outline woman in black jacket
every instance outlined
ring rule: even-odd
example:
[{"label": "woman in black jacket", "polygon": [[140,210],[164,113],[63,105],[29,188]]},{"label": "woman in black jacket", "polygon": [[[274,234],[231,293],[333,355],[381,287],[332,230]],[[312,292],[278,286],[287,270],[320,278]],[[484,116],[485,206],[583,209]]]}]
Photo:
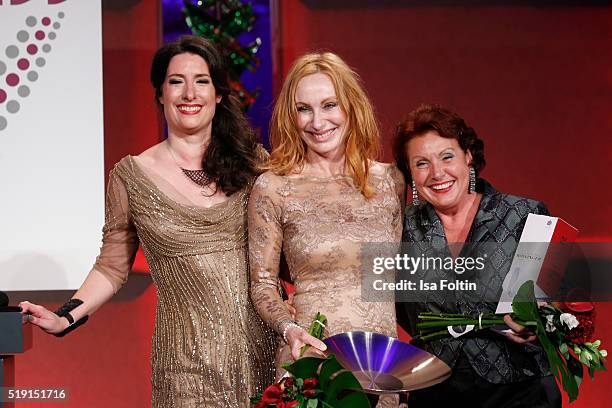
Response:
[{"label": "woman in black jacket", "polygon": [[[424,312],[477,314],[494,312],[504,278],[508,271],[528,214],[549,214],[542,202],[497,192],[486,180],[476,178],[485,165],[483,142],[461,117],[439,106],[424,105],[409,114],[409,118],[398,126],[394,149],[398,167],[404,174],[407,183],[412,185],[413,203],[406,208],[403,240],[416,256],[438,255],[455,259],[459,256],[476,258],[487,252],[486,267],[482,270],[467,271],[460,276],[451,271],[427,271],[429,280],[456,279],[475,283],[475,290],[461,290],[439,291],[418,299],[406,299],[397,303],[398,323],[414,336],[417,314]],[[434,406],[507,407],[561,407],[560,394],[550,373],[545,352],[534,342],[535,336],[506,316],[507,325],[513,330],[503,335],[490,331],[482,331],[433,341],[426,344],[426,348],[454,368],[451,377],[441,384],[410,394],[410,407]]]}]

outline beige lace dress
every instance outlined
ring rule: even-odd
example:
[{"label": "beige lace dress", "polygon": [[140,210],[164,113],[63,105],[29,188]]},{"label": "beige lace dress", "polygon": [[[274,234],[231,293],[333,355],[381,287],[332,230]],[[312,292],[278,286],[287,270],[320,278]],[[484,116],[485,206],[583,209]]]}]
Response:
[{"label": "beige lace dress", "polygon": [[102,251],[94,267],[105,275],[117,290],[125,282],[140,240],[143,247],[157,291],[158,300],[151,358],[152,370],[153,408],[187,407],[248,407],[250,397],[274,380],[273,358],[277,343],[274,335],[261,320],[250,301],[248,290],[246,211],[249,188],[231,195],[227,201],[208,208],[193,205],[153,170],[144,168],[135,158],[128,156],[118,163],[110,174]]},{"label": "beige lace dress", "polygon": [[[403,177],[395,166],[378,164],[372,166],[369,183],[375,188],[376,195],[368,200],[355,188],[350,177],[344,176],[321,178],[294,176],[279,176],[267,171],[256,180],[249,202],[249,251],[252,281],[251,291],[254,304],[265,322],[280,333],[285,323],[292,318],[278,294],[277,285],[281,249],[286,258],[290,274],[295,286],[294,304],[297,311],[296,322],[306,330],[317,312],[325,314],[328,319],[325,336],[350,331],[371,331],[397,337],[394,302],[369,302],[362,300],[361,287],[360,244],[370,242],[399,242],[402,234],[402,214],[404,191]],[[289,347],[283,342],[277,353],[276,364],[278,370],[284,362],[291,360]],[[396,406],[395,398],[385,398],[378,406]]]}]

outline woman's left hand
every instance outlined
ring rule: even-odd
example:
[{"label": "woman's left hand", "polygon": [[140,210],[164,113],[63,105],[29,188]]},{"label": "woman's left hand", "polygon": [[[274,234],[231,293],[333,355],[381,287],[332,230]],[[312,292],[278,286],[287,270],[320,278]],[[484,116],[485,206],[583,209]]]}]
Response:
[{"label": "woman's left hand", "polygon": [[527,329],[523,326],[517,323],[512,319],[510,315],[504,315],[504,321],[508,327],[512,330],[512,332],[508,331],[504,333],[507,338],[511,341],[521,344],[532,342],[538,338],[534,333]]}]

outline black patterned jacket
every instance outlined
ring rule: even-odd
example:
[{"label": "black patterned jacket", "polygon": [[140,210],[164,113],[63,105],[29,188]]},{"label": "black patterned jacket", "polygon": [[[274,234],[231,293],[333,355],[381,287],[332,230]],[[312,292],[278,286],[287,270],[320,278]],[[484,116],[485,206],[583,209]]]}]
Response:
[{"label": "black patterned jacket", "polygon": [[[488,264],[484,271],[463,275],[468,279],[477,283],[478,289],[476,293],[457,291],[451,296],[438,297],[434,294],[426,303],[396,303],[398,323],[412,335],[416,335],[416,316],[421,312],[478,314],[479,313],[495,313],[496,303],[490,300],[499,298],[503,280],[509,269],[528,214],[532,213],[547,215],[548,211],[542,202],[505,194],[498,192],[486,181],[478,178],[477,191],[483,194],[479,207],[467,239],[468,244],[463,249],[460,256],[478,256],[479,246],[487,248]],[[456,339],[450,338],[429,342],[425,347],[452,367],[463,352],[474,369],[481,377],[492,383],[510,383],[543,376],[549,374],[548,361],[542,348],[532,343],[524,345],[514,343],[497,333],[482,331],[477,334],[469,333]],[[411,244],[415,251],[425,253],[433,247],[440,248],[449,256],[443,225],[431,205],[426,203],[417,207],[409,205],[406,210],[404,224],[403,241]]]}]

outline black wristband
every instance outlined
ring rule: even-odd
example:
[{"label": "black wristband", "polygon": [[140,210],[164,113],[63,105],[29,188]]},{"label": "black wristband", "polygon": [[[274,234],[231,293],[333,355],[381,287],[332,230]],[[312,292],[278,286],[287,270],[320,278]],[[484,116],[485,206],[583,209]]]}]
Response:
[{"label": "black wristband", "polygon": [[78,307],[79,306],[84,303],[83,301],[79,299],[73,298],[68,301],[58,309],[55,312],[55,314],[61,317],[63,317],[71,311]]},{"label": "black wristband", "polygon": [[74,323],[74,319],[72,315],[70,313],[66,313],[60,317],[64,317],[68,320],[70,325],[72,325]]},{"label": "black wristband", "polygon": [[82,300],[73,298],[68,301],[57,310],[54,312],[57,316],[66,318],[70,324],[66,329],[59,333],[53,334],[57,337],[62,337],[74,330],[78,327],[85,323],[88,319],[88,315],[84,316],[75,322],[73,317],[69,312],[73,310],[84,303]]}]

